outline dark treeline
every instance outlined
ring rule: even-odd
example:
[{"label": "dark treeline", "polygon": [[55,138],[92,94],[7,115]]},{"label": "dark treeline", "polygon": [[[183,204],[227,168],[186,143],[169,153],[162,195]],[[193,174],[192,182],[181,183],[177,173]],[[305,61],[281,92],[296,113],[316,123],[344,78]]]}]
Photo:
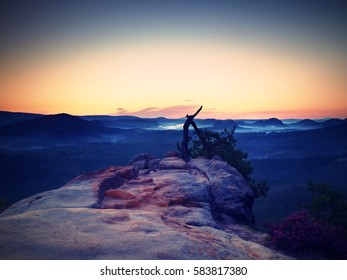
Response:
[{"label": "dark treeline", "polygon": [[270,188],[266,198],[261,198],[256,200],[254,206],[254,211],[257,218],[256,222],[259,228],[263,228],[264,223],[281,220],[292,212],[302,210],[299,205],[308,201],[312,198],[312,194],[306,188],[308,181],[316,182],[325,184],[347,196],[346,182],[347,162],[347,154],[339,156],[320,156],[304,158],[280,159],[268,158],[270,159],[252,160],[253,172],[254,178],[259,180],[266,179]]}]

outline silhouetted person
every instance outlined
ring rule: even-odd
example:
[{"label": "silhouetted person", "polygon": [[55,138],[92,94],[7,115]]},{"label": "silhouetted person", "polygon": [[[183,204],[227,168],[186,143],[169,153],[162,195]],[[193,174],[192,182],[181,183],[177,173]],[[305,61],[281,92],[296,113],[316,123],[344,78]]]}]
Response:
[{"label": "silhouetted person", "polygon": [[200,138],[200,133],[198,129],[198,128],[193,120],[196,116],[202,110],[203,106],[201,106],[194,115],[188,115],[187,113],[186,118],[187,118],[183,126],[183,138],[181,146],[182,152],[182,156],[183,160],[188,161],[189,161],[189,152],[188,147],[189,137],[188,133],[189,129],[189,126],[192,125]]}]

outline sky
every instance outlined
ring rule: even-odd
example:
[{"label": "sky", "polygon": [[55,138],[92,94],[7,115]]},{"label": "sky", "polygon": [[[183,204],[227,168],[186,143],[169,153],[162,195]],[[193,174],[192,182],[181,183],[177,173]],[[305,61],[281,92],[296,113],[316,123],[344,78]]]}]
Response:
[{"label": "sky", "polygon": [[0,12],[0,110],[5,111],[52,114],[64,112],[75,115],[133,115],[143,117],[160,117],[176,118],[195,113],[200,105],[204,106],[199,118],[237,119],[242,118],[300,118],[347,117],[347,5],[342,1],[264,1],[202,0],[198,1],[180,0],[172,1],[158,0],[96,1],[84,0],[66,1],[22,1],[1,1]]}]

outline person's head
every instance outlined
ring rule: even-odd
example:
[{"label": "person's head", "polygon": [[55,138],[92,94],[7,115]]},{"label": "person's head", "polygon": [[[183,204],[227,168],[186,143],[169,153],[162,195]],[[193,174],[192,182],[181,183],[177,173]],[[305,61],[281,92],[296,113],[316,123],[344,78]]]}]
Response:
[{"label": "person's head", "polygon": [[190,116],[188,114],[184,117],[188,118]]}]

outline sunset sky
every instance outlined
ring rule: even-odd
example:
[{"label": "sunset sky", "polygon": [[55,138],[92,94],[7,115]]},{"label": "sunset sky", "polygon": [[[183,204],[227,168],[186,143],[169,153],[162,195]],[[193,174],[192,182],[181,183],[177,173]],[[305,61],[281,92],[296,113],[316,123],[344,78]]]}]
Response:
[{"label": "sunset sky", "polygon": [[296,118],[347,117],[347,5],[340,1],[255,1],[211,0],[191,1],[187,0],[165,1],[154,0],[100,1],[79,0],[75,1],[13,1],[2,2],[0,12],[0,110],[51,114],[64,112],[76,115],[106,114],[113,115],[134,115],[144,117],[182,117],[189,113],[194,113],[201,104],[205,106],[199,118]]}]

